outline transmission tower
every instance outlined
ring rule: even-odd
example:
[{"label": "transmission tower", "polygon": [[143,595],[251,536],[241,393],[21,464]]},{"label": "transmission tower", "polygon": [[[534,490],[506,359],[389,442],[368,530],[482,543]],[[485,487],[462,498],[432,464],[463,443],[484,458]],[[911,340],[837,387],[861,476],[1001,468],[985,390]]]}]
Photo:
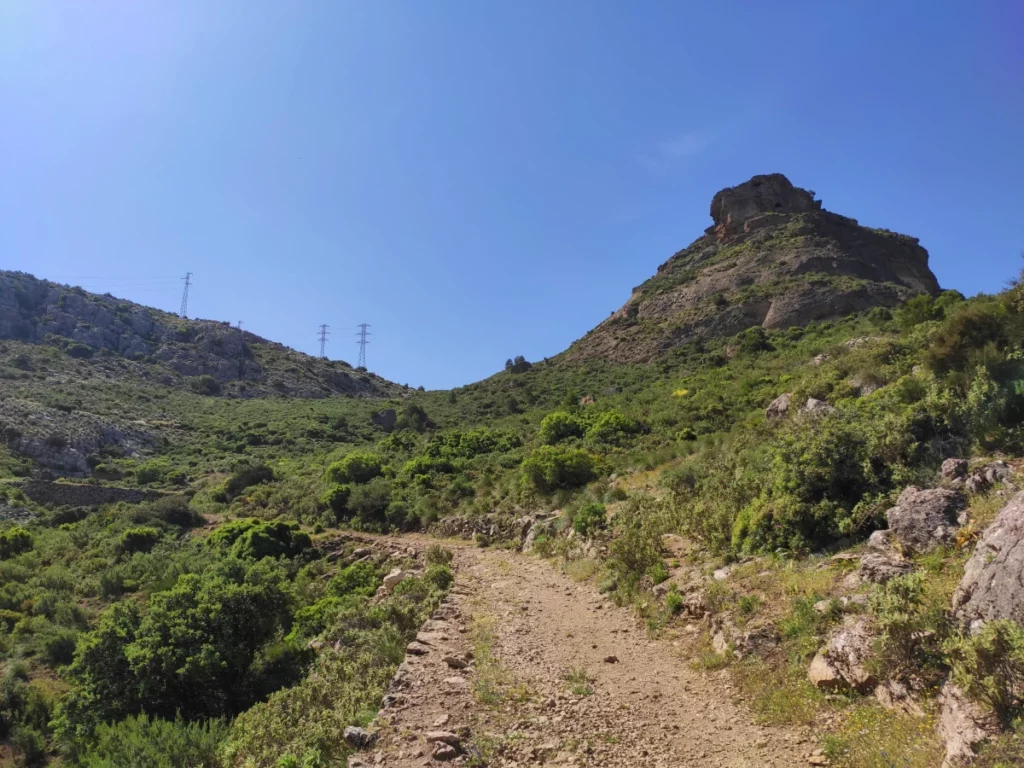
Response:
[{"label": "transmission tower", "polygon": [[180,317],[187,318],[187,308],[190,284],[193,273],[187,272],[185,277],[183,278],[184,282],[184,287],[180,310]]},{"label": "transmission tower", "polygon": [[323,323],[320,327],[319,339],[320,343],[320,357],[326,360],[326,353],[325,351],[327,340],[329,333],[329,326]]},{"label": "transmission tower", "polygon": [[366,329],[371,326],[365,322],[356,326],[359,330],[356,335],[360,338],[357,342],[360,348],[357,367],[366,367],[366,345],[370,343],[366,336],[371,335]]},{"label": "transmission tower", "polygon": [[237,320],[237,327],[240,331],[241,330],[243,325],[243,321],[239,320],[238,322]]}]

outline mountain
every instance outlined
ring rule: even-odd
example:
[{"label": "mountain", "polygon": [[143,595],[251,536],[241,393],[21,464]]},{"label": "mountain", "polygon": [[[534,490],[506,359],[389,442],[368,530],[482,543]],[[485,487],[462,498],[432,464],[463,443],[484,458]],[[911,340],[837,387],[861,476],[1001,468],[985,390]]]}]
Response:
[{"label": "mountain", "polygon": [[277,395],[301,398],[319,398],[337,394],[367,397],[391,397],[403,394],[407,389],[368,372],[356,370],[346,363],[315,358],[219,321],[186,319],[108,295],[91,294],[80,288],[62,285],[17,272],[0,272],[0,339],[59,347],[72,357],[93,360],[92,372],[101,376],[107,371],[115,378],[131,375],[172,388],[190,388],[203,393],[242,397]]},{"label": "mountain", "polygon": [[702,337],[725,337],[754,326],[776,329],[839,318],[875,307],[893,308],[918,293],[937,294],[940,288],[928,265],[928,254],[915,238],[886,230],[863,227],[855,220],[823,209],[813,192],[795,186],[782,174],[758,175],[737,186],[720,190],[712,199],[710,211],[714,223],[703,235],[659,267],[656,275],[635,289],[626,304],[568,349],[564,356],[571,360],[602,358],[622,363],[645,362],[674,347]]}]

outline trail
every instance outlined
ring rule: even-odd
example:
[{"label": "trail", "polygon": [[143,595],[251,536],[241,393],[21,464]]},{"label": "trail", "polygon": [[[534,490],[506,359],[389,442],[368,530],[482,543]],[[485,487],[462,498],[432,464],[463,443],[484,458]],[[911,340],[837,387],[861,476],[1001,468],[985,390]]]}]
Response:
[{"label": "trail", "polygon": [[[382,711],[383,735],[374,750],[357,756],[349,765],[419,766],[440,765],[427,732],[444,731],[457,737],[462,755],[446,757],[448,764],[502,766],[618,766],[756,768],[806,765],[812,746],[804,733],[759,726],[737,698],[724,673],[695,672],[671,642],[651,638],[630,609],[616,607],[588,584],[578,584],[537,558],[508,552],[461,547],[456,550],[457,579],[447,603],[423,631],[401,670],[394,703]],[[456,667],[476,651],[467,669],[452,668],[444,659],[452,656]]]}]

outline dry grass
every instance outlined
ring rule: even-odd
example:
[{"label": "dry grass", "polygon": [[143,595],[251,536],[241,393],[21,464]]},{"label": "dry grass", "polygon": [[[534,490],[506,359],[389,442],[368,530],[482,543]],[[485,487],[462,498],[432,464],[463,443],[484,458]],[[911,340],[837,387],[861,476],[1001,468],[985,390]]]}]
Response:
[{"label": "dry grass", "polygon": [[592,579],[602,568],[602,564],[600,560],[596,558],[582,558],[565,562],[562,569],[565,574],[575,581],[582,582]]},{"label": "dry grass", "polygon": [[494,648],[496,639],[494,617],[483,615],[474,615],[471,624],[471,636],[473,641],[476,672],[474,679],[474,695],[479,702],[492,707],[499,706],[509,701],[523,702],[530,698],[530,692],[527,686],[516,683],[512,675],[495,655]]},{"label": "dry grass", "polygon": [[734,667],[734,678],[758,720],[764,724],[805,725],[813,723],[821,711],[828,706],[825,696],[812,685],[807,678],[805,665],[793,664],[782,667],[770,665],[759,659],[750,659]]}]

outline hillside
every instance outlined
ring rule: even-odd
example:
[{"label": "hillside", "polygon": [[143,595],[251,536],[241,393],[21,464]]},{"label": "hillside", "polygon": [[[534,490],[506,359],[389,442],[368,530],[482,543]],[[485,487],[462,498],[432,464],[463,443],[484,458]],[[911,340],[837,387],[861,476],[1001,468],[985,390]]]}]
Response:
[{"label": "hillside", "polygon": [[[727,301],[688,305],[708,313],[681,337],[661,336],[677,319],[599,328],[563,355],[531,365],[516,360],[494,377],[449,391],[408,391],[367,375],[362,393],[330,392],[322,377],[331,366],[215,323],[190,321],[16,276],[8,278],[0,353],[0,567],[0,764],[260,768],[379,765],[532,765],[739,764],[933,768],[944,758],[990,768],[1024,762],[1024,591],[1019,589],[1024,513],[1019,469],[1024,466],[1024,290],[1019,280],[997,296],[938,292],[923,250],[907,238],[865,231],[818,208],[811,194],[775,181],[766,195],[721,192],[708,244],[756,235],[760,217],[839,233],[828,245],[756,250],[743,256],[751,286],[784,284],[761,276],[797,268],[757,323],[729,325]],[[708,258],[696,279],[670,263],[633,302],[653,314],[658,295],[677,300],[731,269]],[[613,332],[634,333],[643,356],[607,343]]]},{"label": "hillside", "polygon": [[219,321],[186,319],[111,296],[93,294],[76,287],[61,285],[18,272],[0,272],[0,339],[61,348],[69,357],[88,360],[94,365],[81,369],[93,378],[119,379],[129,376],[177,389],[187,389],[233,397],[253,397],[273,395],[300,398],[319,398],[337,394],[367,397],[386,397],[402,394],[404,388],[342,362],[314,358]]},{"label": "hillside", "polygon": [[812,193],[794,186],[783,174],[763,175],[717,193],[710,204],[713,223],[703,235],[659,267],[656,275],[635,289],[626,304],[564,353],[570,361],[598,357],[625,363],[649,361],[665,351],[698,338],[730,336],[753,325],[773,330],[839,318],[876,307],[893,308],[917,293],[937,294],[940,286],[928,267],[928,254],[913,237],[861,226],[857,221],[823,209]]}]

